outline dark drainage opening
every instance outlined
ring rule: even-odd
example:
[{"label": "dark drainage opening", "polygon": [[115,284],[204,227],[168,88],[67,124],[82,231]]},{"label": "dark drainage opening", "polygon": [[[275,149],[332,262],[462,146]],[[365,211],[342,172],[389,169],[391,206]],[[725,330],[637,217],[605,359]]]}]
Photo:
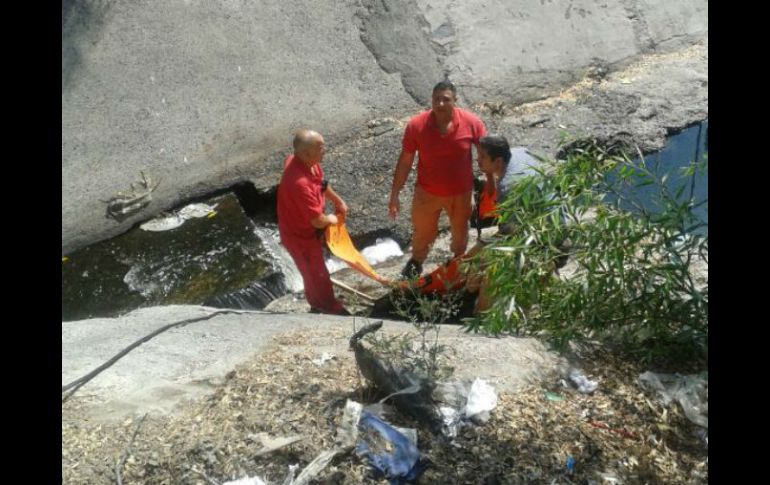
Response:
[{"label": "dark drainage opening", "polygon": [[[473,317],[477,293],[471,293],[465,290],[460,290],[450,295],[446,294],[434,293],[419,295],[415,293],[394,291],[378,299],[371,308],[370,318],[379,318],[406,321],[433,321],[444,324],[461,324],[463,319]],[[429,307],[432,310],[424,310]]]},{"label": "dark drainage opening", "polygon": [[252,182],[240,182],[229,189],[234,193],[247,216],[256,222],[263,223],[277,223],[277,185],[265,188],[257,188]]},{"label": "dark drainage opening", "polygon": [[[136,226],[120,236],[85,247],[67,255],[62,261],[62,321],[101,317],[114,317],[144,306],[176,304],[207,304],[240,308],[258,309],[287,292],[283,262],[277,257],[270,231],[259,226],[274,221],[274,190],[259,191],[249,182],[211,194],[193,199]],[[196,215],[179,222],[180,209],[197,206]]]}]

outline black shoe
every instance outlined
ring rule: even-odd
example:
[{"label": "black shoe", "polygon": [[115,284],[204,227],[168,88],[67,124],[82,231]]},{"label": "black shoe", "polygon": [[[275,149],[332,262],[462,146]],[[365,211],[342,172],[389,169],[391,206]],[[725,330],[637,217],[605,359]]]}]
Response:
[{"label": "black shoe", "polygon": [[418,262],[414,259],[410,259],[406,264],[401,273],[401,276],[405,279],[415,279],[419,277],[422,273],[422,263]]}]

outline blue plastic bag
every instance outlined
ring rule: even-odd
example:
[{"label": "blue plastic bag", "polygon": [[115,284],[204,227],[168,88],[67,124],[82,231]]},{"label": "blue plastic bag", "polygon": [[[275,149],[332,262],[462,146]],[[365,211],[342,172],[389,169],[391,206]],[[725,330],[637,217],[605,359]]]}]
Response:
[{"label": "blue plastic bag", "polygon": [[[387,478],[391,485],[401,485],[415,480],[427,469],[427,463],[420,461],[419,449],[401,433],[371,413],[363,410],[358,426],[363,435],[364,439],[356,445],[356,453],[360,456],[366,456],[376,475]],[[388,453],[384,445],[383,439],[392,450]]]}]

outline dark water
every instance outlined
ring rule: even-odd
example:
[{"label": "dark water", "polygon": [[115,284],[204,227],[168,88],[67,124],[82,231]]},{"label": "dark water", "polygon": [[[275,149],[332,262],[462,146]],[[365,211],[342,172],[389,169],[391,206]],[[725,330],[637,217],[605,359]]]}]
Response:
[{"label": "dark water", "polygon": [[[117,316],[139,307],[162,304],[200,304],[207,302],[218,304],[216,297],[243,293],[238,298],[244,303],[250,291],[254,296],[246,308],[262,308],[271,299],[286,292],[282,279],[274,275],[278,269],[269,261],[266,248],[255,233],[255,224],[246,215],[234,195],[228,194],[205,201],[210,205],[217,204],[215,216],[189,219],[181,227],[161,232],[149,232],[136,227],[121,236],[89,246],[67,256],[67,260],[62,262],[62,320]],[[263,292],[259,289],[264,282]]]},{"label": "dark water", "polygon": [[[697,206],[692,211],[699,221],[706,223],[691,232],[708,236],[708,170],[698,170],[694,176],[683,175],[682,171],[694,161],[701,163],[707,161],[708,119],[669,137],[666,146],[658,152],[634,158],[633,162],[638,166],[642,164],[662,181],[665,176],[664,186],[673,199],[681,203],[691,197]],[[659,213],[663,205],[658,184],[639,186],[641,179],[632,177],[632,182],[621,190],[622,197],[620,205],[622,209],[634,211],[638,209],[627,199],[632,199],[639,206],[652,213]],[[617,202],[618,197],[609,196],[605,199],[609,202]],[[676,197],[677,191],[684,186],[680,195]],[[616,177],[610,177],[611,182]]]}]

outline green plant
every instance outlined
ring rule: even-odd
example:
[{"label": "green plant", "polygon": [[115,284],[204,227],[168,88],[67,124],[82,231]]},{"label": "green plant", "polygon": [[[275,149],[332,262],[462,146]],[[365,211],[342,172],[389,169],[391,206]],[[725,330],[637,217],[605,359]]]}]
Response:
[{"label": "green plant", "polygon": [[461,294],[454,292],[448,292],[444,294],[423,294],[418,290],[410,289],[391,293],[390,297],[395,313],[413,324],[414,331],[391,336],[370,333],[366,338],[380,357],[390,362],[393,366],[435,381],[450,376],[454,369],[444,362],[452,351],[448,346],[439,342],[440,325],[458,315],[461,304]]},{"label": "green plant", "polygon": [[[562,162],[550,162],[536,175],[521,180],[501,205],[501,222],[512,228],[512,234],[483,249],[475,263],[484,262],[494,303],[490,309],[467,324],[471,330],[484,329],[493,333],[508,332],[543,336],[561,347],[576,338],[602,338],[620,341],[649,358],[657,355],[687,352],[708,353],[708,282],[699,282],[695,276],[695,266],[708,264],[707,223],[698,218],[696,209],[708,202],[694,200],[695,177],[707,170],[707,161],[692,164],[682,172],[688,179],[674,190],[667,185],[668,174],[660,176],[643,162],[635,165],[621,149],[589,142],[575,147]],[[638,191],[642,186],[651,192],[655,207],[651,209],[639,200]],[[571,263],[560,276],[556,271],[557,263],[567,257]]]}]

